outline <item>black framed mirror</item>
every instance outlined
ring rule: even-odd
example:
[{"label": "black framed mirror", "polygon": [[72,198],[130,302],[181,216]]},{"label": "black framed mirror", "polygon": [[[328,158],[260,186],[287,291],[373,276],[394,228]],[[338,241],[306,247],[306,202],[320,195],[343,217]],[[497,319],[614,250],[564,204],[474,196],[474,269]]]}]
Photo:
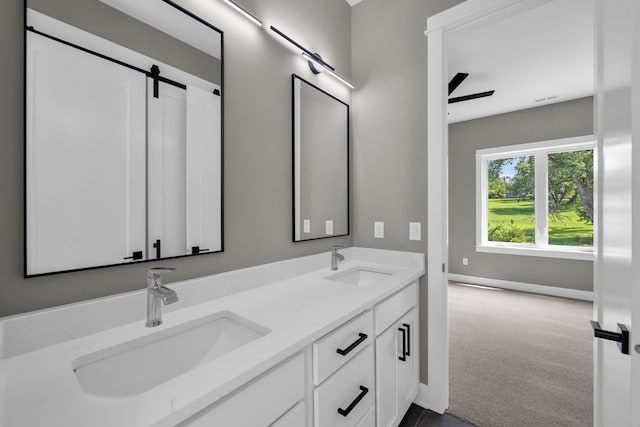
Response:
[{"label": "black framed mirror", "polygon": [[222,188],[223,112],[223,32],[176,2],[168,0],[25,0],[25,243],[25,277],[223,251],[223,192]]},{"label": "black framed mirror", "polygon": [[293,111],[293,241],[295,242],[348,235],[350,231],[350,213],[349,120],[349,105],[325,91],[294,74],[292,78]]}]

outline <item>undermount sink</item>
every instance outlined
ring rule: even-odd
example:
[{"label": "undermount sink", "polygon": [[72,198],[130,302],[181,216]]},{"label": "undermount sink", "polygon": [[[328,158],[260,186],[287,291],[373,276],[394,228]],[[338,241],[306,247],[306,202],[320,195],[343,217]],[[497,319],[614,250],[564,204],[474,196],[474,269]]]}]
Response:
[{"label": "undermount sink", "polygon": [[366,287],[374,284],[388,277],[394,273],[373,268],[357,267],[325,277],[325,279],[335,281],[360,287]]},{"label": "undermount sink", "polygon": [[92,353],[74,360],[72,366],[76,376],[84,392],[93,395],[108,397],[125,397],[139,394],[174,378],[204,363],[219,357],[270,333],[270,330],[230,312],[220,312],[202,318]]}]

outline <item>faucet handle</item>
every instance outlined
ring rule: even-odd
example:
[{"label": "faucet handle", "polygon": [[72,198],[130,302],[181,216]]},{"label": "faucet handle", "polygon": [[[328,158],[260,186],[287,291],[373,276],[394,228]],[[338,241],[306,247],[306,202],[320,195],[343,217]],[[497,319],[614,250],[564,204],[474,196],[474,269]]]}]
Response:
[{"label": "faucet handle", "polygon": [[159,277],[162,273],[168,273],[173,271],[177,269],[178,268],[168,267],[155,267],[149,269],[147,275],[148,278],[155,278]]},{"label": "faucet handle", "polygon": [[338,250],[343,249],[344,249],[344,246],[339,245],[335,245],[333,246],[332,246],[331,250],[335,252]]}]

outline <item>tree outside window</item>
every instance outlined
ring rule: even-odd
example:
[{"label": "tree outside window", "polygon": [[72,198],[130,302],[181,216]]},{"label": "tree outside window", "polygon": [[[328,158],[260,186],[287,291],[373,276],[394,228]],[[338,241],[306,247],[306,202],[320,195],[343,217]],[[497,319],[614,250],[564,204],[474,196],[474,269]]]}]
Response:
[{"label": "tree outside window", "polygon": [[478,245],[510,245],[515,247],[528,246],[539,248],[589,249],[593,247],[593,232],[594,157],[593,142],[590,138],[550,141],[478,151],[480,193],[479,206],[479,226]]}]

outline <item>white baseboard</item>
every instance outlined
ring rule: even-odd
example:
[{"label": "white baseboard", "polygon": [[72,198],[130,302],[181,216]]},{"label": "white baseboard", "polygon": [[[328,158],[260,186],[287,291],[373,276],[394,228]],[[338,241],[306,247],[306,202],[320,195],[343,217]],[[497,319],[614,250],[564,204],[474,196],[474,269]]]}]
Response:
[{"label": "white baseboard", "polygon": [[427,409],[429,408],[428,401],[428,386],[422,383],[419,383],[419,387],[418,392],[414,400],[415,404],[422,407],[422,408]]},{"label": "white baseboard", "polygon": [[450,281],[478,285],[487,286],[506,289],[533,293],[561,297],[569,298],[588,301],[593,301],[594,297],[593,292],[563,288],[554,287],[543,285],[486,278],[449,273],[447,277]]}]

